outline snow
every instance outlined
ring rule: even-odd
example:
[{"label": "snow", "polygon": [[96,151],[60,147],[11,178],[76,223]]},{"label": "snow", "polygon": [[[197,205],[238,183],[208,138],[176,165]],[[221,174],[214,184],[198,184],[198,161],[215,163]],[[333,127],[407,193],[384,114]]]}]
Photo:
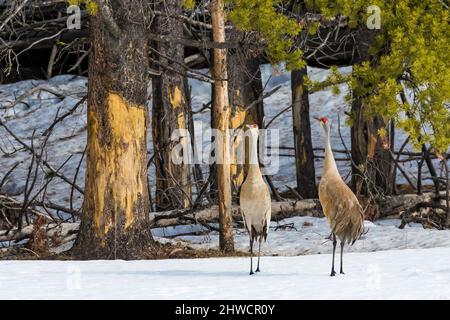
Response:
[{"label": "snow", "polygon": [[[65,299],[79,298],[122,299],[299,299],[351,298],[356,299],[431,299],[450,298],[450,230],[424,229],[421,225],[411,224],[399,230],[400,219],[387,219],[365,223],[366,233],[352,247],[346,247],[346,275],[329,278],[331,243],[327,238],[331,234],[325,218],[305,217],[294,217],[272,223],[267,243],[262,245],[262,273],[252,277],[248,276],[249,258],[220,258],[185,260],[141,261],[0,261],[0,299],[48,299],[52,298]],[[35,146],[42,142],[41,135],[51,124],[55,118],[68,112],[86,92],[87,78],[64,75],[47,80],[30,80],[0,86],[0,117],[13,132],[30,146],[35,129]],[[55,169],[72,156],[61,172],[72,180],[86,143],[86,103],[73,113],[56,126],[48,141],[44,156]],[[334,96],[329,89],[310,96],[311,112],[312,116],[327,116],[332,122],[332,145],[343,150],[337,127],[337,114],[341,116],[341,132],[346,145],[350,147],[350,130],[344,124],[348,107],[345,102],[346,86],[340,86],[341,94]],[[19,163],[5,185],[3,190],[12,195],[21,195],[31,158],[25,150],[16,150],[19,146],[4,130],[0,128],[0,179],[14,164]],[[154,229],[152,233],[158,241],[181,243],[199,249],[218,248],[218,233],[198,224]],[[270,79],[267,90],[277,85],[282,87],[275,94],[265,100],[266,123],[290,104],[290,78],[288,72],[275,76],[269,66],[263,66],[263,81]],[[281,156],[279,170],[273,177],[274,183],[281,188],[295,185],[294,158]],[[46,194],[48,201],[69,207],[71,187],[56,177],[50,184]],[[291,112],[288,111],[274,121],[271,127],[280,129],[280,146],[293,147],[292,128]],[[193,80],[191,84],[193,88],[193,106],[196,111],[210,100],[210,85]],[[71,249],[79,223],[65,223],[53,232],[71,233],[54,252],[58,253]],[[66,97],[61,99],[47,91],[38,91],[11,108],[11,102],[37,85],[62,93]],[[248,236],[241,226],[234,231],[236,249],[243,252],[249,251]],[[319,127],[312,125],[313,145],[316,149],[322,146],[322,134]],[[311,68],[308,72],[313,79],[325,79],[328,71]],[[209,111],[194,115],[201,126],[209,125]],[[350,171],[349,162],[343,161],[337,163],[341,174],[344,178]],[[418,164],[411,162],[403,166],[414,179]],[[85,165],[83,161],[77,180],[79,187],[84,185]],[[81,207],[82,195],[75,190],[73,208]],[[405,140],[404,132],[398,131],[396,135],[396,148]],[[323,162],[316,160],[316,175],[320,177]],[[36,189],[45,184],[45,177],[41,172]],[[154,185],[154,166],[150,168],[150,185]],[[152,153],[152,138],[149,130],[148,141],[149,153]],[[293,154],[293,151],[282,150],[280,154]],[[281,225],[289,225],[295,228],[276,228]],[[351,68],[343,68],[342,72],[350,72]],[[399,176],[397,182],[404,182],[404,178]],[[206,174],[208,166],[201,166]],[[3,242],[0,247],[11,245]],[[410,145],[405,151],[413,151]]]},{"label": "snow", "polygon": [[[291,256],[317,254],[332,253],[332,245],[328,238],[331,232],[328,223],[325,218],[309,217],[293,217],[276,222],[272,222],[269,234],[266,242],[262,244],[261,253],[265,256]],[[399,229],[400,219],[382,219],[375,222],[365,221],[365,232],[354,245],[346,248],[346,252],[370,252],[386,250],[407,249],[418,249],[440,247],[450,247],[450,230],[425,229],[422,225],[414,223],[407,224],[404,229]],[[155,239],[162,243],[171,243],[202,250],[219,249],[219,237],[218,232],[209,230],[206,226],[191,224],[152,229],[152,233]],[[53,253],[58,254],[70,249],[76,238],[76,231],[79,227],[79,223],[70,223],[55,224],[48,224],[49,235],[65,235],[57,246],[50,249]],[[241,225],[234,225],[234,240],[236,250],[240,252],[249,252],[249,238],[247,233]],[[20,242],[8,241],[0,242],[0,248],[14,246],[27,240],[21,240]],[[22,232],[31,232],[31,226],[26,226]],[[288,228],[281,228],[284,224]],[[218,224],[213,226],[218,228]]]},{"label": "snow", "polygon": [[[397,249],[414,249],[440,247],[450,247],[450,230],[425,229],[419,224],[410,224],[399,230],[400,219],[383,219],[375,222],[365,221],[365,232],[354,245],[346,248],[346,252],[368,252]],[[274,256],[289,256],[330,253],[332,252],[332,243],[327,239],[331,233],[328,223],[325,218],[309,217],[294,217],[278,221],[279,225],[293,224],[294,229],[276,230],[277,222],[272,222],[267,242],[262,245],[261,251],[263,255]],[[188,232],[200,232],[206,228],[197,225],[153,229],[153,235],[157,237],[173,237],[172,241],[181,242],[198,249],[217,249],[219,241],[218,232],[214,231],[201,235],[182,235]],[[249,238],[247,232],[241,227],[234,230],[235,249],[247,253],[249,249]]]},{"label": "snow", "polygon": [[261,273],[252,276],[248,276],[249,258],[223,258],[172,260],[126,261],[0,261],[0,299],[239,299],[439,299],[450,299],[450,269],[449,264],[450,248],[433,248],[384,251],[372,253],[351,253],[344,255],[346,275],[329,276],[331,256],[327,254],[290,257],[264,257],[261,261]]}]

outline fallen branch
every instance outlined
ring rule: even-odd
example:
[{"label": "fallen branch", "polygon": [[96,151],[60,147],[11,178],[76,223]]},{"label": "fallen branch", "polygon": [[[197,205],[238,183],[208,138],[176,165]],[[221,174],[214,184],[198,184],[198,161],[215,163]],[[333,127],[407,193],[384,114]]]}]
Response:
[{"label": "fallen branch", "polygon": [[[183,209],[160,212],[150,212],[150,218],[152,227],[164,227],[177,225],[194,223],[196,222],[201,224],[217,222],[218,220],[218,206],[215,205],[195,212],[189,209]],[[312,216],[321,217],[323,212],[319,209],[318,200],[307,199],[309,200],[293,201],[272,202],[272,220],[276,221],[290,217],[297,216]],[[233,205],[232,210],[232,217],[235,222],[243,220],[238,205]]]},{"label": "fallen branch", "polygon": [[[446,229],[446,207],[438,202],[421,202],[412,207],[406,210],[400,214],[401,222],[400,229],[403,229],[408,223],[412,222],[421,223],[424,227],[431,226],[439,230],[443,230]],[[424,211],[423,209],[429,209]]]},{"label": "fallen branch", "polygon": [[435,202],[439,199],[445,199],[445,192],[441,192],[440,194],[430,193],[424,193],[421,195],[413,194],[409,194],[390,196],[386,196],[385,199],[381,200],[379,204],[380,215],[377,217],[380,218],[394,216],[399,216],[402,212],[410,210],[420,203],[430,203]]}]

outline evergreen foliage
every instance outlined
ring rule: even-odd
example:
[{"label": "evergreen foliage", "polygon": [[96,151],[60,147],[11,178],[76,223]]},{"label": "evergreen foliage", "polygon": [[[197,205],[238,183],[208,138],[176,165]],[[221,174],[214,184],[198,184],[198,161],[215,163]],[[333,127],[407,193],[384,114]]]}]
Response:
[{"label": "evergreen foliage", "polygon": [[[366,28],[366,22],[370,15],[367,11],[368,6],[377,5],[381,10],[381,29],[377,31],[376,42],[370,49],[370,54],[377,58],[376,62],[368,61],[355,65],[353,75],[346,79],[350,89],[350,94],[362,97],[368,115],[378,114],[396,120],[397,125],[408,133],[414,146],[419,149],[423,143],[430,143],[437,154],[446,151],[450,143],[450,112],[449,108],[450,96],[450,36],[448,7],[442,1],[400,0],[395,1],[367,0],[306,0],[308,10],[317,11],[328,17],[339,15],[347,16],[352,27]],[[328,80],[327,86],[332,79],[341,79],[334,71]],[[400,99],[401,92],[406,92],[408,102]]]}]

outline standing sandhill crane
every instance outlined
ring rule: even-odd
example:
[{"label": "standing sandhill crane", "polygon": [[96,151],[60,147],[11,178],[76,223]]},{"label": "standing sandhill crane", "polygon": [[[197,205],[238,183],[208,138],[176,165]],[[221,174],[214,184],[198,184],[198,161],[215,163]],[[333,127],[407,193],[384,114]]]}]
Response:
[{"label": "standing sandhill crane", "polygon": [[259,132],[258,127],[255,123],[254,125],[246,125],[250,134],[249,149],[250,153],[249,160],[249,167],[247,176],[241,187],[240,196],[240,206],[244,222],[250,238],[250,251],[251,255],[250,274],[253,275],[253,244],[255,240],[259,241],[258,259],[256,272],[259,272],[261,242],[266,240],[271,218],[271,199],[269,189],[264,181],[259,167],[257,147],[258,145],[258,136]]},{"label": "standing sandhill crane", "polygon": [[340,240],[341,253],[340,266],[340,273],[344,275],[343,268],[343,251],[345,243],[353,244],[359,237],[363,231],[364,225],[364,218],[363,211],[355,195],[342,179],[338,171],[331,147],[329,134],[330,132],[330,124],[327,118],[316,118],[320,123],[324,131],[325,143],[325,156],[322,175],[319,187],[319,197],[323,210],[324,214],[328,220],[332,231],[333,252],[331,276],[335,276],[336,273],[334,269],[335,255],[337,241],[336,238]]}]

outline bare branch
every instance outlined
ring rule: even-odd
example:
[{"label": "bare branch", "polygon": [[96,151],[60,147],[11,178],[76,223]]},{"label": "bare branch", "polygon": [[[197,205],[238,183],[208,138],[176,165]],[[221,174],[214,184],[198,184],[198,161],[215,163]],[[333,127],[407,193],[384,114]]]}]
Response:
[{"label": "bare branch", "polygon": [[109,5],[108,0],[98,0],[99,5],[101,14],[108,29],[115,38],[119,38],[121,33],[121,31],[114,18],[111,9]]},{"label": "bare branch", "polygon": [[25,0],[18,6],[17,6],[13,13],[8,16],[5,20],[0,26],[0,32],[8,22],[17,15],[20,11],[29,1],[30,0]]}]

